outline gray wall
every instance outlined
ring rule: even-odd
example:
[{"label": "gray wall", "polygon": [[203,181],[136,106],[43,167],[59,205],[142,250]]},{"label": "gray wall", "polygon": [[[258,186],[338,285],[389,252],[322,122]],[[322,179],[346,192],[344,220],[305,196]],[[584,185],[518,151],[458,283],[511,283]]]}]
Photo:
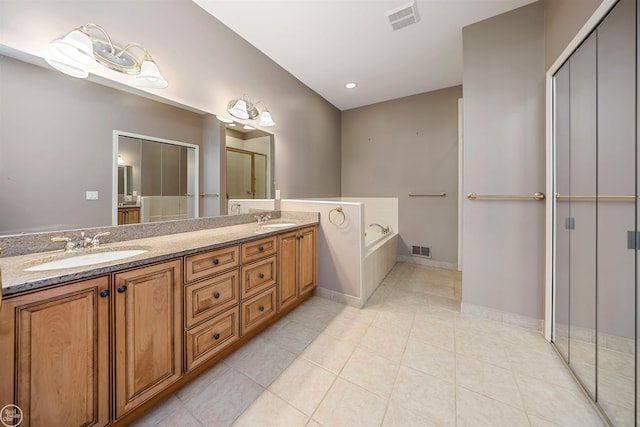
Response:
[{"label": "gray wall", "polygon": [[[342,112],[342,195],[346,197],[356,196],[377,197],[399,197],[400,256],[411,256],[411,245],[431,247],[433,260],[455,265],[457,261],[457,186],[458,100],[462,95],[462,86],[450,88],[384,102]],[[447,198],[408,198],[408,192],[424,194],[446,192]]]},{"label": "gray wall", "polygon": [[[475,192],[479,194],[531,194],[545,189],[545,167],[544,16],[543,5],[538,2],[464,28],[463,34],[464,142],[464,193]],[[488,307],[539,319],[543,317],[545,269],[545,204],[537,201],[472,201],[465,199],[463,209],[463,303]]]},{"label": "gray wall", "polygon": [[555,61],[584,24],[602,2],[602,0],[543,0],[544,6],[545,30],[545,69],[548,69]]},{"label": "gray wall", "polygon": [[[327,197],[340,195],[340,111],[218,21],[189,0],[156,1],[151,9],[147,0],[116,2],[106,0],[55,2],[43,0],[39,1],[3,0],[0,4],[2,42],[9,47],[40,56],[50,41],[87,22],[95,22],[106,28],[116,43],[139,42],[149,50],[169,84],[168,89],[148,91],[162,97],[210,113],[225,113],[228,101],[245,94],[255,101],[264,101],[278,125],[264,129],[275,134],[276,188],[280,189],[282,197]],[[130,82],[125,76],[99,67],[94,70],[100,76],[113,80]],[[67,77],[76,84],[81,84],[78,80]],[[101,163],[96,168],[107,167]]]}]

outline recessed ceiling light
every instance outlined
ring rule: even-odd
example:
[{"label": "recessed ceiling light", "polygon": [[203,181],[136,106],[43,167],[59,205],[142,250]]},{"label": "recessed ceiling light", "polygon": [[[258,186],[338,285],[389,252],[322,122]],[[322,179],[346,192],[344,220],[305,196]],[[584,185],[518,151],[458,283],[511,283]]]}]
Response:
[{"label": "recessed ceiling light", "polygon": [[357,87],[359,85],[355,82],[349,82],[345,84],[345,87],[348,89],[353,89]]}]

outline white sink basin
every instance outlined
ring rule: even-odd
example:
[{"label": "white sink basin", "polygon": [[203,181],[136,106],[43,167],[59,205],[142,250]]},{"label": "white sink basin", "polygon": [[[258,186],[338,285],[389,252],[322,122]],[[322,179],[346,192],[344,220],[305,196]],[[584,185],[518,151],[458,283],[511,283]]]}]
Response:
[{"label": "white sink basin", "polygon": [[293,226],[296,225],[293,223],[268,223],[266,224],[262,224],[262,227],[271,228],[277,228]]},{"label": "white sink basin", "polygon": [[25,271],[41,271],[61,269],[78,267],[108,262],[135,256],[147,252],[146,250],[113,250],[115,251],[96,252],[94,253],[82,254],[44,263],[25,269]]}]

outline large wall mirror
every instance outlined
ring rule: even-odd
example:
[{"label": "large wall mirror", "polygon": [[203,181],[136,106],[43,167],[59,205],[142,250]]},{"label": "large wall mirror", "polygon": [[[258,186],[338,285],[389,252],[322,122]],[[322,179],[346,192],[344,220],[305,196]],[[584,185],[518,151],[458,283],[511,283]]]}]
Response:
[{"label": "large wall mirror", "polygon": [[[179,142],[199,148],[198,173],[192,188],[185,191],[191,198],[192,213],[187,213],[188,218],[226,214],[227,187],[235,185],[232,176],[226,176],[226,145],[265,155],[266,171],[266,198],[274,195],[274,136],[258,130],[244,130],[239,123],[236,130],[221,123],[212,115],[189,107],[150,99],[148,94],[132,93],[136,89],[115,87],[118,83],[75,79],[48,68],[42,59],[16,53],[0,45],[0,180],[0,235],[108,226],[118,223],[118,208],[134,201],[133,188],[138,174],[131,160],[125,157],[122,170],[117,167],[117,153],[114,149],[114,130],[131,135],[149,136],[161,140]],[[118,174],[127,178],[127,191],[119,192]],[[184,213],[175,216],[162,214],[165,220],[175,219]],[[180,193],[185,188],[183,183],[178,183]],[[137,195],[145,196],[141,187]]]}]

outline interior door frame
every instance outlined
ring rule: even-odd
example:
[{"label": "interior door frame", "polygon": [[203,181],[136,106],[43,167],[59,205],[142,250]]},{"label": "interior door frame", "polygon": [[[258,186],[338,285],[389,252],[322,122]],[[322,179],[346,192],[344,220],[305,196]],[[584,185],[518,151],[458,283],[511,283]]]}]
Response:
[{"label": "interior door frame", "polygon": [[547,71],[545,93],[546,91],[546,145],[546,195],[547,193],[545,211],[546,209],[545,269],[545,293],[544,336],[547,341],[551,342],[553,335],[555,303],[554,288],[553,284],[555,280],[554,257],[555,249],[555,232],[554,228],[555,220],[554,214],[555,192],[555,156],[554,133],[555,124],[554,119],[554,83],[553,76],[570,56],[591,33],[619,0],[603,0],[595,11]]}]

